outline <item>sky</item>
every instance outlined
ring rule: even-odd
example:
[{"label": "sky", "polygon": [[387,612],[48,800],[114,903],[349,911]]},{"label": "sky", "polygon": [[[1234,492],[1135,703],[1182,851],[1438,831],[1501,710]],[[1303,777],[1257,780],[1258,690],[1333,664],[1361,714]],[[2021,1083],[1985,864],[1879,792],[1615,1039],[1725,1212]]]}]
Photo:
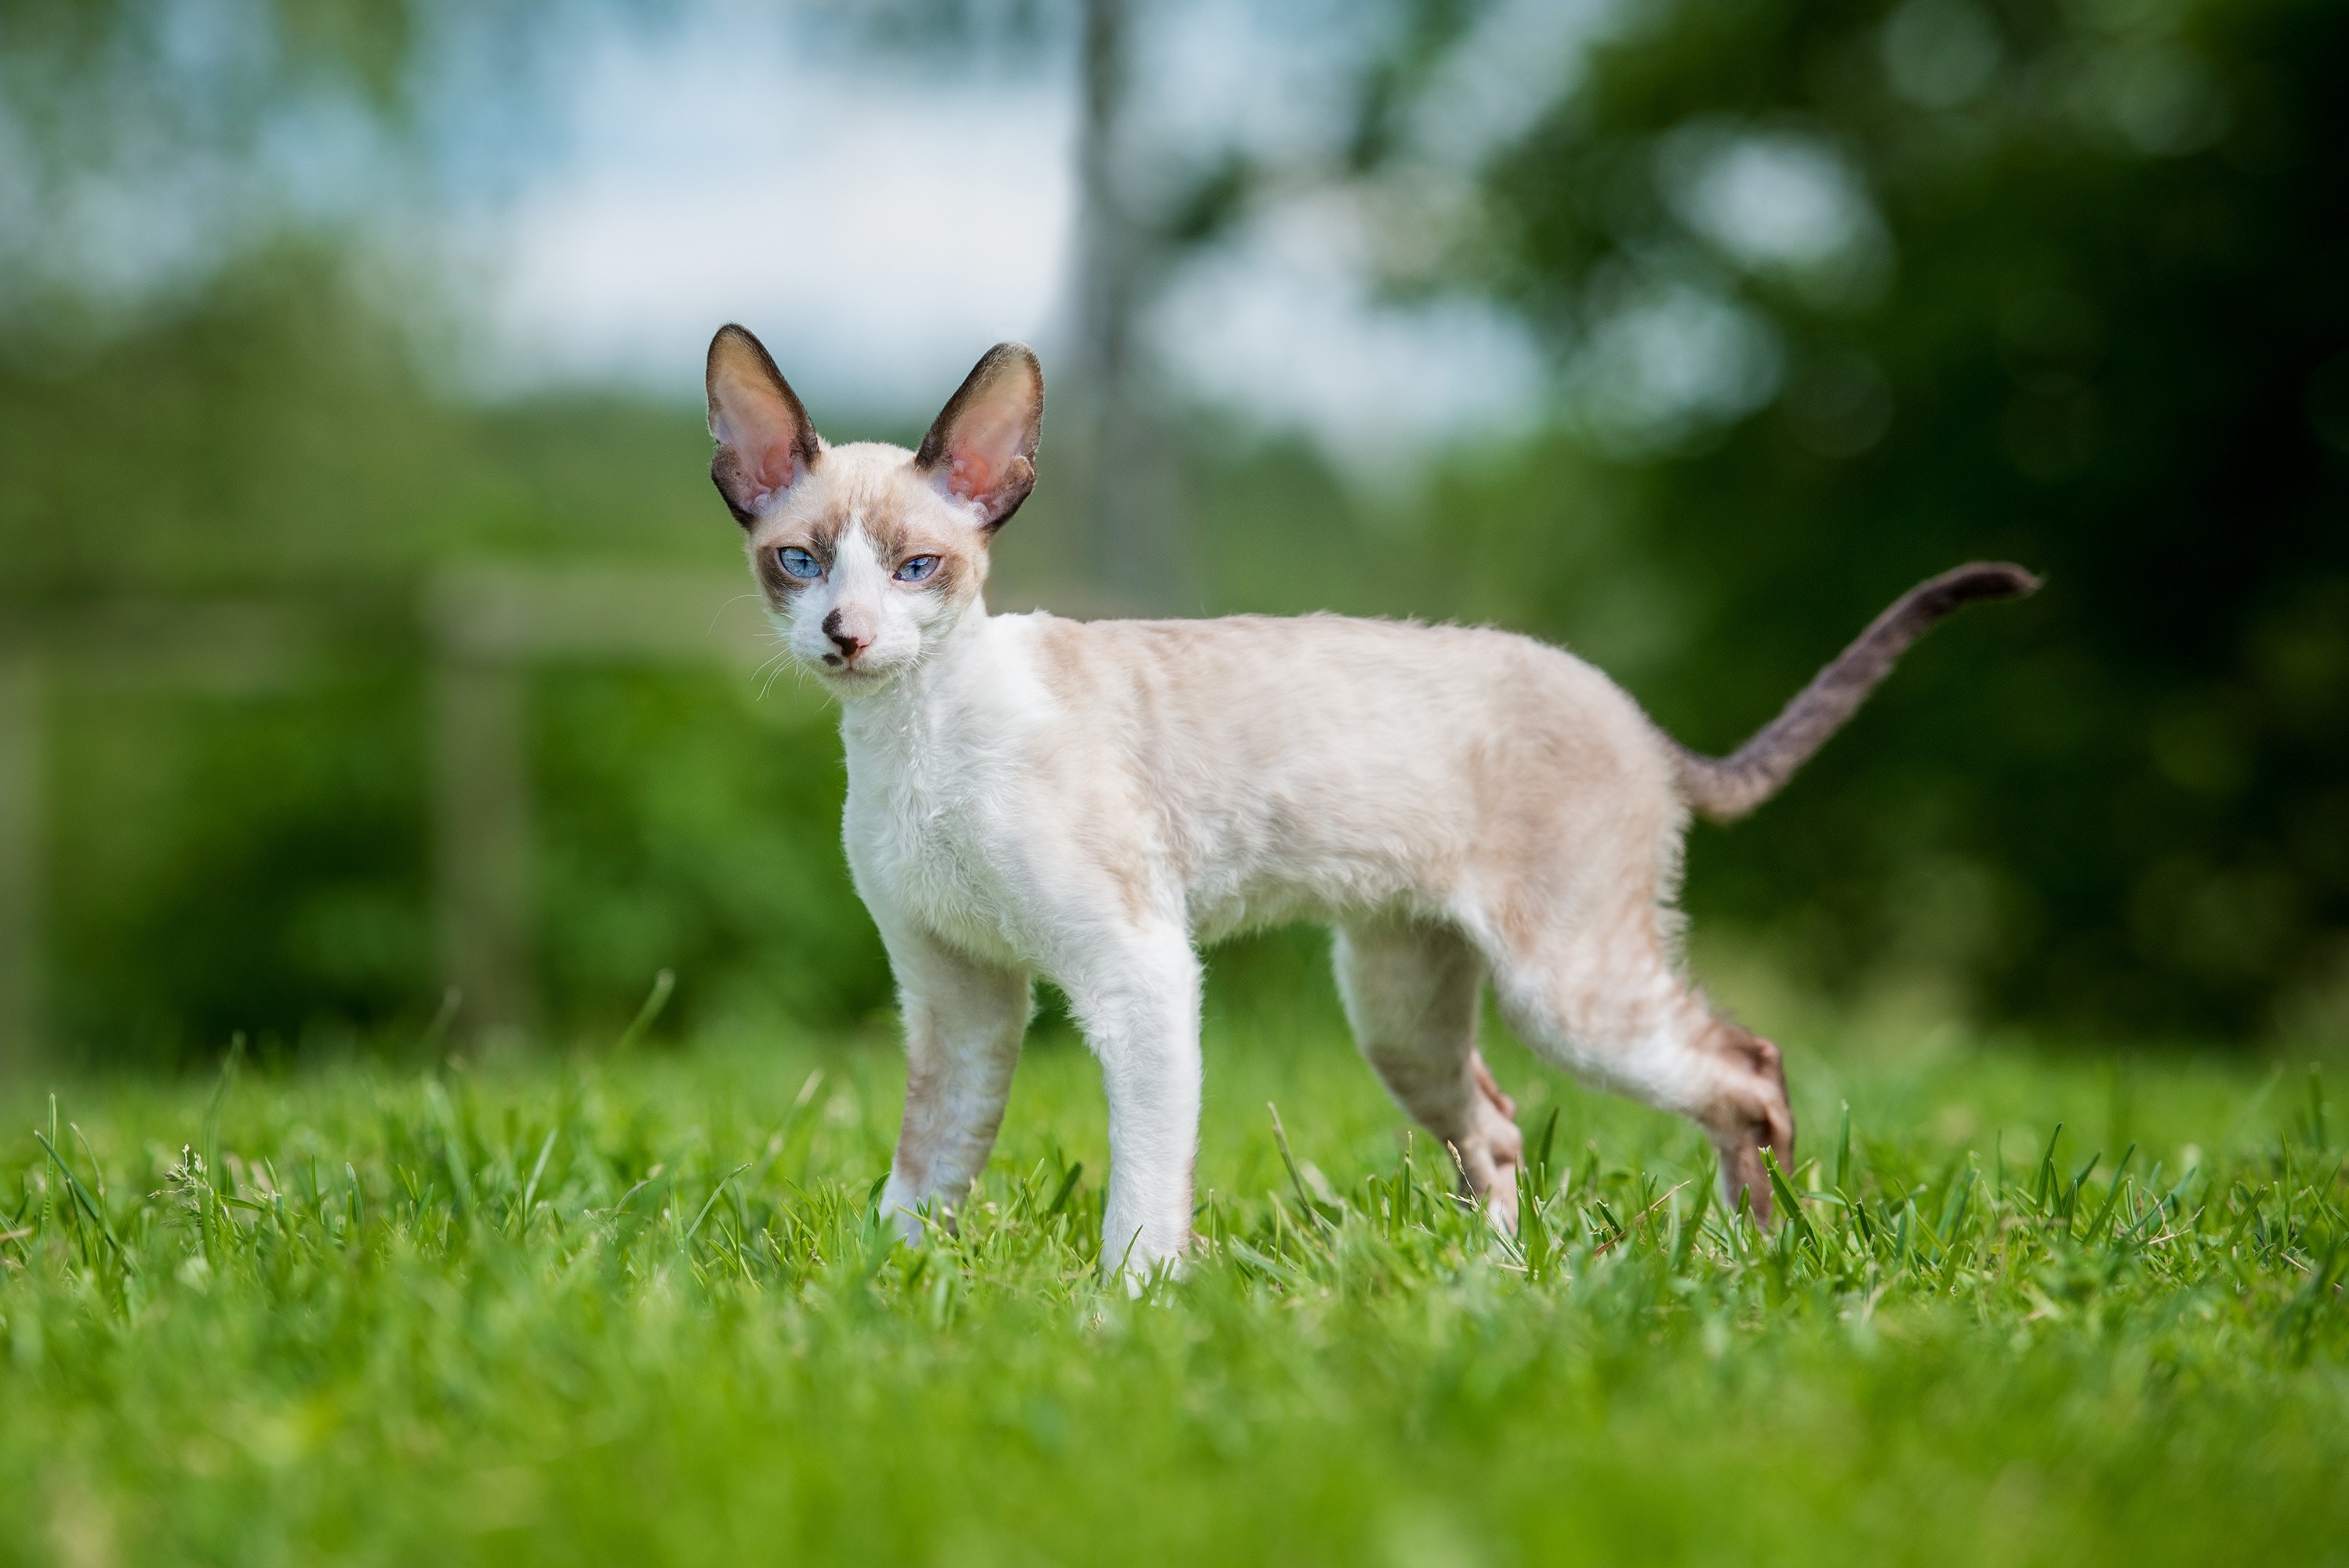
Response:
[{"label": "sky", "polygon": [[[936,406],[988,345],[1009,336],[1036,343],[1050,370],[1066,347],[1077,251],[1077,84],[1069,51],[1040,45],[1033,61],[990,59],[973,68],[857,49],[773,15],[711,0],[665,26],[611,23],[569,43],[543,101],[531,156],[456,224],[453,251],[481,325],[472,374],[492,390],[611,384],[657,396],[698,397],[701,356],[715,325],[738,319],[760,334],[812,410],[896,418]],[[1361,217],[1343,201],[1307,198],[1272,205],[1172,279],[1145,328],[1178,389],[1263,423],[1297,427],[1342,450],[1377,453],[1526,423],[1541,402],[1547,373],[1531,340],[1505,313],[1463,296],[1399,305],[1376,299]],[[1337,132],[1340,28],[1270,34],[1257,7],[1210,3],[1159,11],[1146,94],[1136,108],[1140,134],[1174,158],[1233,140],[1291,164],[1310,164]]]},{"label": "sky", "polygon": [[[905,428],[934,410],[988,345],[1010,337],[1035,344],[1051,377],[1069,363],[1080,222],[1074,5],[1040,0],[1026,31],[984,23],[957,36],[874,39],[873,0],[569,1],[440,9],[413,69],[414,114],[398,134],[333,95],[299,90],[263,0],[171,0],[129,94],[140,111],[79,117],[97,155],[39,142],[32,120],[0,95],[0,209],[36,216],[0,229],[0,271],[44,270],[133,321],[138,302],[203,275],[284,215],[373,233],[388,288],[455,349],[457,387],[492,398],[587,387],[696,403],[709,334],[730,319],[760,333],[819,419],[836,431]],[[1367,176],[1347,160],[1356,90],[1406,8],[1392,0],[1129,0],[1135,69],[1122,186],[1144,204],[1239,156],[1264,173],[1236,222],[1160,279],[1141,327],[1149,363],[1179,397],[1315,438],[1344,465],[1388,469],[1433,449],[1563,420],[1619,452],[1654,451],[1764,406],[1782,389],[1785,356],[1769,322],[1739,300],[1739,277],[1764,273],[1821,296],[1861,302],[1888,286],[1897,261],[1852,159],[1800,127],[1692,122],[1657,139],[1651,172],[1684,232],[1588,301],[1574,341],[1543,340],[1495,301],[1444,288],[1446,244],[1475,230],[1479,170],[1580,80],[1590,45],[1640,13],[1623,0],[1495,0],[1439,61],[1406,111],[1392,157]],[[1944,96],[1978,88],[1980,37],[1969,0],[1907,0],[1883,35],[1894,81]],[[244,101],[267,106],[260,122],[238,131]],[[1430,289],[1383,286],[1414,273]]]},{"label": "sky", "polygon": [[614,382],[658,396],[698,397],[702,355],[716,325],[737,319],[759,333],[810,403],[895,411],[918,396],[943,398],[985,347],[1000,338],[1050,339],[1068,282],[1077,208],[1071,166],[1073,98],[1058,82],[996,74],[965,81],[823,46],[785,26],[728,9],[709,8],[672,29],[650,34],[616,24],[579,46],[548,106],[551,148],[462,229],[480,308],[494,331],[486,377],[517,386]]}]

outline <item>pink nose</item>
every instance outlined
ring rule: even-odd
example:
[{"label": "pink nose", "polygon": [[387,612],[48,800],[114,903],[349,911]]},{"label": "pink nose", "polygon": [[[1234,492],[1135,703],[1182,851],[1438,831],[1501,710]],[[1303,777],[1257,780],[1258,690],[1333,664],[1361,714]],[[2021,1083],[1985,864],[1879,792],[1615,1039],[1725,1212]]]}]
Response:
[{"label": "pink nose", "polygon": [[854,658],[871,645],[872,637],[862,631],[846,627],[840,611],[836,609],[827,615],[823,624],[823,632],[838,650],[837,655],[828,655],[828,662],[844,662]]}]

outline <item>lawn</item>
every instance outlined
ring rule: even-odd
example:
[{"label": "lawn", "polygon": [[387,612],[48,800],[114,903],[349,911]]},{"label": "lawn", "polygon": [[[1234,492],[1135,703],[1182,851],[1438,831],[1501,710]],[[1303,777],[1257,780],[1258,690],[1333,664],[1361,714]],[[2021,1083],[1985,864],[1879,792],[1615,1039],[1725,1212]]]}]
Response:
[{"label": "lawn", "polygon": [[0,1100],[0,1560],[66,1563],[1340,1562],[1352,1563],[2349,1562],[2349,1243],[2339,1121],[2307,1065],[2228,1056],[2071,1056],[1950,1036],[1788,1042],[1803,1130],[1797,1222],[1760,1237],[1709,1202],[1711,1159],[1687,1127],[1570,1086],[1496,1042],[1538,1160],[1524,1242],[1506,1245],[1452,1198],[1440,1150],[1411,1139],[1319,1004],[1211,1027],[1196,1265],[1135,1300],[1098,1282],[1104,1118],[1091,1062],[1062,1029],[1044,1028],[1025,1062],[997,1158],[957,1237],[895,1249],[873,1217],[903,1078],[886,1036],[820,1041],[767,1033],[481,1064],[367,1061],[193,1080],[113,1079],[21,1087]]}]

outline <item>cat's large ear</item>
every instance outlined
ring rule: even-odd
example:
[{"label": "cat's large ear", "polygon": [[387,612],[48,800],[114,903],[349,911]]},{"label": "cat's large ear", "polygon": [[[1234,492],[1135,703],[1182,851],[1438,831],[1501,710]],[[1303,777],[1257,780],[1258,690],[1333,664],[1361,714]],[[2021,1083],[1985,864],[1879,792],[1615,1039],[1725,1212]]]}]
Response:
[{"label": "cat's large ear", "polygon": [[1004,343],[988,350],[940,413],[916,451],[915,463],[946,496],[975,505],[983,527],[991,533],[1011,516],[1034,488],[1044,397],[1042,371],[1035,355],[1024,344]]},{"label": "cat's large ear", "polygon": [[747,529],[771,500],[806,475],[823,449],[802,404],[760,341],[744,327],[730,324],[718,330],[709,350],[706,377],[709,431],[719,445],[711,463],[711,478],[736,520]]}]

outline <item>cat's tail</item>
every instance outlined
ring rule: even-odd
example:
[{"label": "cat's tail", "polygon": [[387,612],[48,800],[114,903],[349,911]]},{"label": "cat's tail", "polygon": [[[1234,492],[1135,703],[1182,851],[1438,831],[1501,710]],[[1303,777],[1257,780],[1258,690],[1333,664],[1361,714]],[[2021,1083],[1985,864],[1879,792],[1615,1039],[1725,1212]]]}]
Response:
[{"label": "cat's tail", "polygon": [[1832,734],[1847,721],[1906,650],[1940,620],[1969,602],[2022,597],[2036,591],[2040,580],[2017,564],[1977,562],[1951,570],[1911,589],[1875,619],[1865,631],[1793,698],[1776,717],[1726,758],[1707,758],[1674,742],[1681,789],[1695,812],[1714,821],[1735,820],[1775,795]]}]

